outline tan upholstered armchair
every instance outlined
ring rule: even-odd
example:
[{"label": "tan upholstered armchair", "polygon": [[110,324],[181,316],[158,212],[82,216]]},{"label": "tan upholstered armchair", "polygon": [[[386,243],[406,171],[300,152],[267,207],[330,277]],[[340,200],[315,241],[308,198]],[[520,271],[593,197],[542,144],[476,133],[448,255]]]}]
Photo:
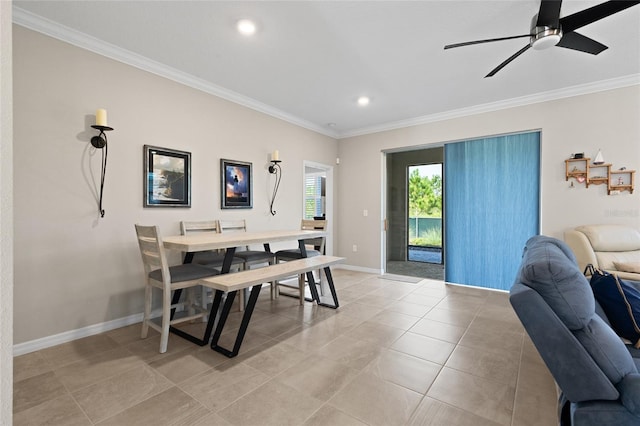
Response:
[{"label": "tan upholstered armchair", "polygon": [[589,264],[593,264],[596,268],[615,273],[621,278],[640,282],[640,230],[631,226],[607,224],[598,225],[586,225],[577,227],[564,233],[564,240],[573,251],[578,261],[578,267],[582,270]]}]

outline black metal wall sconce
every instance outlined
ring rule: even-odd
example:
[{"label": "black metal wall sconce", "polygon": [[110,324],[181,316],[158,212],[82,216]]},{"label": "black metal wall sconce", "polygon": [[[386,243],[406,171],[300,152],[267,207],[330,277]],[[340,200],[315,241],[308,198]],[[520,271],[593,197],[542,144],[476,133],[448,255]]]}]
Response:
[{"label": "black metal wall sconce", "polygon": [[97,149],[102,149],[101,174],[99,201],[99,210],[101,217],[104,217],[105,211],[102,207],[104,182],[106,169],[108,148],[107,139],[105,132],[115,130],[111,127],[107,126],[107,113],[105,109],[98,109],[96,113],[96,124],[91,126],[91,127],[100,131],[99,136],[93,136],[90,141],[93,147]]},{"label": "black metal wall sconce", "polygon": [[277,212],[273,210],[273,206],[277,193],[280,184],[282,172],[279,164],[282,160],[279,160],[279,151],[275,150],[271,157],[271,164],[268,169],[270,174],[275,174],[274,190],[272,196],[270,203],[270,212],[273,216]]}]

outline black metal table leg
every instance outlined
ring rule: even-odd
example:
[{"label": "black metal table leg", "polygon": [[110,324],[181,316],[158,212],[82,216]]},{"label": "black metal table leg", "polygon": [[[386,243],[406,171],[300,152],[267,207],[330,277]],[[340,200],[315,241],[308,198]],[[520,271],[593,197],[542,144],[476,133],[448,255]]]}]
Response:
[{"label": "black metal table leg", "polygon": [[327,280],[334,304],[332,305],[327,304],[323,302],[318,302],[318,305],[335,309],[339,308],[339,304],[336,290],[335,289],[334,283],[331,272],[329,267],[325,267],[324,269]]},{"label": "black metal table leg", "polygon": [[[315,279],[313,275],[313,271],[307,272],[307,279],[309,283],[309,286],[312,297],[311,299],[305,298],[306,301],[316,301],[319,306],[328,307],[335,309],[339,308],[339,303],[337,298],[337,294],[335,290],[333,279],[329,267],[324,268],[324,269],[327,280],[332,296],[334,304],[333,305],[322,302],[315,283]],[[304,240],[299,240],[299,246],[302,257],[305,258],[307,257],[306,246],[305,248]]]},{"label": "black metal table leg", "polygon": [[[220,317],[211,341],[211,348],[216,351],[230,358],[237,356],[245,335],[261,289],[262,284],[259,284],[252,287],[249,299],[242,318],[241,325],[239,330],[232,350],[227,349],[219,345],[218,342],[231,309],[231,306],[235,297],[236,291],[227,294],[227,300],[226,300]],[[223,293],[219,290],[215,291],[218,292]]]},{"label": "black metal table leg", "polygon": [[[222,300],[223,292],[216,291],[214,299],[207,323],[205,333],[202,338],[194,336],[182,330],[172,326],[170,326],[170,332],[201,346],[208,344],[211,337],[212,330],[216,319],[218,310]],[[233,257],[235,253],[235,247],[229,247],[226,251],[221,272],[221,274],[228,273],[232,264]],[[178,289],[174,291],[171,304],[174,305],[178,303],[182,293],[182,289]],[[186,252],[183,263],[192,263],[194,252]],[[175,308],[171,309],[170,319],[173,319],[175,314]],[[233,297],[231,297],[231,304],[233,301]]]}]

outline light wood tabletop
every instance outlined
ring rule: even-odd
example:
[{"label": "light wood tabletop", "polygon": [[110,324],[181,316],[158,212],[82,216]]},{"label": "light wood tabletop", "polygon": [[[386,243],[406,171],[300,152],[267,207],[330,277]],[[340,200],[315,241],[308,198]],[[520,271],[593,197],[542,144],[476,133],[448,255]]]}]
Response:
[{"label": "light wood tabletop", "polygon": [[183,235],[163,237],[163,241],[165,249],[179,250],[185,252],[193,252],[237,247],[246,245],[310,239],[326,236],[326,231],[317,230],[269,230],[271,231],[239,232],[220,233],[208,232],[194,233],[187,235]]}]

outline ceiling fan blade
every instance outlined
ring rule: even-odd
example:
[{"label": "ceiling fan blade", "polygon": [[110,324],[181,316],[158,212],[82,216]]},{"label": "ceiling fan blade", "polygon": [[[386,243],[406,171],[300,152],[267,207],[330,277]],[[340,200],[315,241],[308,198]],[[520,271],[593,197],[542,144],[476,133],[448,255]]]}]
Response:
[{"label": "ceiling fan blade", "polygon": [[523,53],[531,47],[529,43],[527,45],[499,65],[495,68],[488,74],[484,78],[491,77]]},{"label": "ceiling fan blade", "polygon": [[570,32],[565,34],[564,34],[557,46],[580,51],[596,55],[607,49],[608,47],[594,40],[576,32]]},{"label": "ceiling fan blade", "polygon": [[530,33],[529,34],[521,35],[513,36],[498,38],[480,40],[465,42],[452,44],[444,46],[445,51],[447,49],[465,46],[484,43],[491,42],[520,38],[527,37],[531,37]]},{"label": "ceiling fan blade", "polygon": [[553,28],[559,28],[559,19],[562,0],[541,0],[540,8],[538,14],[536,26],[547,26]]},{"label": "ceiling fan blade", "polygon": [[604,18],[640,3],[640,0],[625,0],[621,1],[609,1],[592,7],[562,18],[560,19],[560,23],[565,34]]}]

